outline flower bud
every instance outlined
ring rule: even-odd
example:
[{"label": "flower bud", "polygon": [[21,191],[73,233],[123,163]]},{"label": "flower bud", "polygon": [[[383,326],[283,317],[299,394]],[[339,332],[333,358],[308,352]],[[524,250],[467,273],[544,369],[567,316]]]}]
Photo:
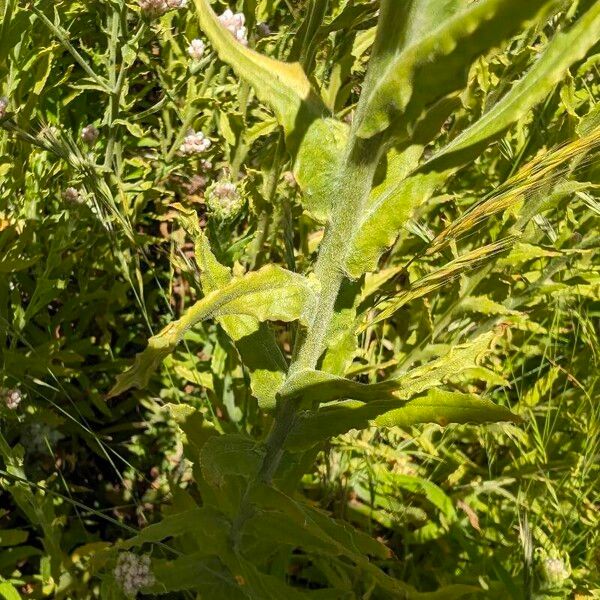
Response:
[{"label": "flower bud", "polygon": [[190,130],[184,140],[179,149],[184,155],[189,155],[203,152],[209,149],[211,145],[210,139],[206,138],[202,132],[195,132],[194,130]]},{"label": "flower bud", "polygon": [[78,203],[80,200],[80,193],[76,188],[72,187],[69,187],[65,189],[63,193],[63,197],[66,201],[70,202],[74,202]]},{"label": "flower bud", "polygon": [[0,97],[0,118],[2,118],[5,116],[7,108],[8,108],[8,98],[4,97]]},{"label": "flower bud", "polygon": [[10,389],[8,390],[3,390],[4,401],[6,405],[9,410],[16,410],[23,399],[21,391],[17,389]]},{"label": "flower bud", "polygon": [[243,13],[238,13],[234,14],[230,9],[226,9],[218,18],[222,25],[233,35],[236,40],[245,46],[248,46],[247,34],[247,30],[245,26],[245,17]]},{"label": "flower bud", "polygon": [[227,220],[233,218],[239,214],[244,204],[244,200],[240,194],[236,185],[230,181],[220,181],[213,185],[206,191],[205,200],[208,208],[218,219]]},{"label": "flower bud", "polygon": [[205,50],[205,45],[203,41],[199,39],[193,39],[187,49],[188,54],[193,60],[197,61],[201,59]]},{"label": "flower bud", "polygon": [[84,127],[81,131],[81,138],[83,142],[91,146],[95,143],[99,135],[99,130],[94,126],[90,124]]}]

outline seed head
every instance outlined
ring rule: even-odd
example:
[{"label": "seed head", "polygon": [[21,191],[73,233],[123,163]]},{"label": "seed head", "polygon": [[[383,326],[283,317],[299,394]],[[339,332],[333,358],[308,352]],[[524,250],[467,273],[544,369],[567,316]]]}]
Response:
[{"label": "seed head", "polygon": [[245,17],[243,13],[238,13],[234,14],[230,9],[226,9],[218,18],[222,25],[233,35],[236,40],[245,46],[248,46],[247,34],[247,30],[245,26]]},{"label": "seed head", "polygon": [[2,118],[5,116],[7,108],[9,103],[8,98],[4,97],[0,97],[0,118]]},{"label": "seed head", "polygon": [[203,41],[199,39],[193,39],[188,47],[187,51],[189,55],[192,59],[196,61],[200,60],[204,53],[205,49],[205,45]]},{"label": "seed head", "polygon": [[181,153],[188,155],[200,153],[209,149],[211,145],[210,139],[206,138],[202,132],[195,132],[194,130],[190,130],[184,140],[179,149]]},{"label": "seed head", "polygon": [[95,143],[99,135],[99,130],[94,126],[90,124],[84,127],[81,132],[81,139],[87,144],[91,146]]},{"label": "seed head", "polygon": [[65,189],[63,193],[63,197],[66,201],[78,203],[80,200],[80,192],[75,188],[73,187],[69,187]]},{"label": "seed head", "polygon": [[8,390],[3,390],[4,401],[6,405],[9,410],[16,410],[23,399],[21,391],[17,389],[10,389]]},{"label": "seed head", "polygon": [[119,555],[114,572],[115,578],[120,585],[127,596],[132,598],[136,596],[140,589],[154,584],[155,578],[150,569],[150,557],[146,555],[138,556],[130,552],[124,552]]}]

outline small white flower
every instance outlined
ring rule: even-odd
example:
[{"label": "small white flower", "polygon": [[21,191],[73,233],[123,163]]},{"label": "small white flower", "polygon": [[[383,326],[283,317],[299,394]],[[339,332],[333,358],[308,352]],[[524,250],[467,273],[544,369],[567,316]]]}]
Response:
[{"label": "small white flower", "polygon": [[128,597],[135,597],[142,588],[150,586],[155,583],[155,578],[150,568],[151,561],[149,556],[145,555],[140,557],[130,552],[124,552],[119,555],[116,566],[113,573],[116,579]]},{"label": "small white flower", "polygon": [[69,187],[64,190],[63,194],[63,198],[67,201],[72,202],[79,202],[80,200],[80,193],[76,188],[72,187]]},{"label": "small white flower", "polygon": [[218,18],[221,23],[235,38],[239,42],[244,45],[248,45],[247,34],[247,30],[245,26],[245,17],[243,13],[238,13],[234,14],[230,9],[226,9]]},{"label": "small white flower", "polygon": [[99,135],[99,130],[94,126],[90,124],[84,127],[81,131],[81,139],[87,144],[91,146],[95,143]]},{"label": "small white flower", "polygon": [[5,116],[7,108],[9,103],[8,98],[4,97],[0,97],[0,118],[2,118]]},{"label": "small white flower", "polygon": [[195,132],[194,130],[190,130],[184,139],[184,140],[179,149],[182,154],[189,155],[204,152],[210,148],[211,144],[210,139],[206,138],[202,132]]},{"label": "small white flower", "polygon": [[205,49],[205,45],[203,41],[199,39],[193,39],[188,47],[187,51],[189,55],[192,59],[197,61],[200,60],[204,53]]},{"label": "small white flower", "polygon": [[9,410],[16,410],[21,402],[22,400],[22,394],[20,390],[16,389],[10,389],[8,390],[3,390],[4,399],[6,405]]}]

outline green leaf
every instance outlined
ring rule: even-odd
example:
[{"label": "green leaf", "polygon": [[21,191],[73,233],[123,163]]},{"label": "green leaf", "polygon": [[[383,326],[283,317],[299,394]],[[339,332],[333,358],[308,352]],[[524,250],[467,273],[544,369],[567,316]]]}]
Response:
[{"label": "green leaf", "polygon": [[182,556],[173,560],[166,560],[156,559],[152,561],[152,570],[157,583],[150,588],[146,588],[144,592],[155,594],[161,594],[186,590],[192,590],[202,597],[217,600],[247,600],[248,596],[241,588],[236,579],[218,557],[207,558],[199,553]]},{"label": "green leaf", "polygon": [[117,382],[108,395],[109,398],[122,393],[132,387],[142,388],[146,386],[152,374],[165,357],[172,352],[188,330],[202,320],[233,315],[245,315],[251,317],[256,321],[291,321],[299,319],[306,323],[314,309],[315,297],[312,287],[308,279],[274,265],[269,265],[257,271],[233,279],[222,287],[211,292],[191,307],[180,319],[169,324],[158,334],[150,338],[146,350],[136,356],[134,364],[131,368],[117,378]]},{"label": "green leaf", "polygon": [[[252,393],[257,399],[261,410],[274,411],[276,404],[276,391],[283,383],[287,369],[287,362],[278,345],[273,332],[266,323],[258,323],[250,316],[229,316],[220,318],[219,322],[229,337],[234,341],[244,365],[250,371],[250,382]],[[229,269],[219,263],[212,252],[207,237],[197,224],[197,219],[193,220],[188,217],[183,219],[188,228],[193,231],[195,238],[195,253],[200,272],[200,278],[204,292],[211,292],[229,283],[232,277]]]},{"label": "green leaf", "polygon": [[460,274],[481,266],[487,262],[510,249],[515,244],[516,236],[512,235],[497,241],[465,253],[412,283],[409,288],[400,292],[390,299],[381,303],[378,307],[379,313],[360,328],[363,330],[375,323],[383,321],[389,318],[403,306],[413,300],[424,296],[455,280]]},{"label": "green leaf", "polygon": [[19,529],[0,529],[0,547],[5,546],[15,546],[24,543],[27,539],[29,535],[27,531]]},{"label": "green leaf", "polygon": [[[367,88],[368,93],[357,131],[359,136],[369,138],[393,126],[403,138],[408,132],[410,124],[416,120],[424,108],[451,92],[460,90],[465,86],[469,68],[475,58],[497,45],[519,29],[523,23],[535,17],[545,5],[550,3],[546,0],[479,0],[443,20],[414,28],[414,34],[408,36],[406,46],[400,35],[395,48],[390,48],[389,43],[375,84]],[[383,4],[381,18],[385,33],[385,21],[393,21],[404,10],[396,0],[389,0]]]},{"label": "green leaf", "polygon": [[296,180],[302,191],[302,203],[305,210],[316,220],[323,223],[329,220],[332,202],[335,192],[336,179],[342,159],[348,136],[348,126],[342,122],[328,118],[315,120],[308,129],[299,148],[294,168],[294,173]]},{"label": "green leaf", "polygon": [[383,427],[391,427],[396,426],[404,428],[423,423],[437,423],[443,426],[453,423],[480,423],[504,421],[520,422],[520,418],[504,407],[499,406],[490,401],[474,395],[435,389],[431,389],[427,394],[409,401],[395,400],[374,401],[367,403],[351,400],[339,403],[316,412],[305,414],[299,417],[294,428],[287,439],[286,446],[290,451],[299,451],[307,449],[329,438],[346,432],[352,429],[363,429],[370,426]]},{"label": "green leaf", "polygon": [[[271,529],[273,541],[311,549],[325,550],[333,555],[345,556],[358,563],[365,563],[367,555],[383,559],[388,558],[390,553],[388,548],[370,536],[341,521],[329,517],[325,512],[293,498],[274,488],[261,484],[253,490],[251,498],[258,508],[259,512],[256,517],[245,524],[245,531],[254,530],[258,536],[265,535],[269,529],[265,527],[267,521],[277,525]],[[284,531],[288,537],[279,536]]]},{"label": "green leaf", "polygon": [[479,155],[485,147],[548,95],[560,80],[571,65],[585,57],[590,48],[596,44],[600,38],[600,4],[596,2],[567,32],[558,32],[550,42],[528,72],[514,85],[510,91],[479,119],[434,156],[430,160],[425,168],[439,170],[458,166]]},{"label": "green leaf", "polygon": [[5,600],[21,600],[21,597],[18,591],[10,583],[5,581],[6,582],[0,582],[0,598],[3,598]]},{"label": "green leaf", "polygon": [[255,475],[262,463],[264,456],[264,447],[252,438],[239,434],[227,434],[211,437],[203,446],[200,455],[200,464],[203,475],[208,483],[217,488],[221,487],[229,476],[241,476],[245,478],[249,478]]},{"label": "green leaf", "polygon": [[248,82],[254,89],[259,99],[273,109],[279,122],[283,127],[287,138],[293,145],[298,143],[312,120],[326,114],[326,109],[315,92],[299,63],[286,63],[262,55],[242,45],[221,25],[209,4],[208,0],[195,0],[200,26],[223,61],[229,64],[238,76]]},{"label": "green leaf", "polygon": [[393,244],[401,228],[412,215],[415,209],[431,197],[435,190],[446,178],[446,174],[433,173],[417,174],[397,183],[391,177],[387,186],[372,199],[351,243],[346,265],[346,270],[350,277],[356,278],[366,272],[373,271],[377,269],[379,259],[383,252]]},{"label": "green leaf", "polygon": [[484,355],[490,351],[490,347],[500,332],[491,332],[480,335],[471,342],[456,346],[443,356],[398,377],[374,384],[364,384],[330,374],[323,371],[301,371],[291,376],[279,391],[281,398],[294,398],[299,397],[313,403],[322,403],[342,399],[359,400],[363,402],[390,400],[407,400],[428,389],[441,385],[449,378],[478,365]]}]

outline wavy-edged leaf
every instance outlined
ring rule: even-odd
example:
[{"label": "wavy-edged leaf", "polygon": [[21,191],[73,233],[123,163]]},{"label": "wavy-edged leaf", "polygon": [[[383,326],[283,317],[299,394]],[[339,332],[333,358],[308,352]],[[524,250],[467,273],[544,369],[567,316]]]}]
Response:
[{"label": "wavy-edged leaf", "polygon": [[[250,316],[226,316],[218,320],[227,334],[234,342],[242,360],[250,374],[250,384],[253,395],[257,398],[260,409],[267,411],[274,410],[276,403],[276,391],[284,381],[287,368],[287,363],[268,324],[258,323]],[[200,278],[204,292],[211,292],[230,282],[232,278],[231,271],[218,262],[211,250],[209,242],[203,231],[193,223],[187,222],[195,234],[195,250],[196,260],[200,270]]]},{"label": "wavy-edged leaf", "polygon": [[600,4],[596,2],[587,11],[567,32],[557,32],[530,70],[516,83],[508,93],[474,123],[428,161],[424,169],[443,170],[461,165],[480,154],[485,147],[514,123],[523,117],[534,106],[545,99],[572,64],[584,58],[587,53],[600,39]]},{"label": "wavy-edged leaf", "polygon": [[452,392],[433,388],[425,395],[406,402],[397,399],[393,400],[374,401],[366,403],[354,400],[343,401],[315,412],[308,412],[300,416],[286,442],[287,449],[293,451],[305,450],[334,436],[339,435],[353,429],[363,429],[370,426],[385,427],[397,426],[404,428],[424,423],[436,423],[442,426],[454,423],[471,423],[476,424],[503,421],[519,422],[520,418],[507,408],[495,404],[489,400],[470,394]]},{"label": "wavy-edged leaf", "polygon": [[420,174],[410,177],[395,185],[391,185],[367,206],[367,213],[363,218],[352,241],[349,254],[346,262],[346,271],[350,277],[356,278],[367,272],[376,270],[380,256],[394,243],[401,228],[411,216],[414,210],[430,198],[436,189],[446,178],[445,174],[441,175],[435,172]]},{"label": "wavy-edged leaf", "polygon": [[[400,134],[405,136],[410,125],[428,105],[451,92],[460,90],[466,84],[468,69],[475,58],[511,36],[524,23],[536,17],[543,7],[551,3],[545,0],[480,0],[451,15],[436,26],[419,30],[406,46],[400,46],[394,54],[388,52],[376,84],[368,88],[368,95],[357,131],[359,136],[369,138],[393,126],[397,128],[401,120]],[[387,0],[382,9],[382,21],[398,12],[400,3],[395,0]]]},{"label": "wavy-edged leaf", "polygon": [[259,99],[273,109],[279,122],[283,126],[288,141],[299,142],[306,128],[312,120],[327,113],[326,109],[312,87],[299,63],[285,63],[260,54],[240,44],[220,23],[210,6],[208,0],[194,0],[201,27],[222,60],[230,65],[238,76],[248,82],[254,89]]},{"label": "wavy-edged leaf", "polygon": [[283,398],[301,398],[313,404],[329,402],[341,399],[350,399],[365,402],[388,400],[407,400],[433,387],[441,385],[449,378],[478,365],[485,354],[489,352],[495,338],[500,335],[500,331],[493,331],[481,335],[470,342],[456,346],[443,356],[397,377],[376,384],[365,384],[340,377],[321,371],[312,370],[299,372],[291,376],[278,393]]},{"label": "wavy-edged leaf", "polygon": [[231,280],[228,284],[210,293],[190,307],[182,317],[166,326],[160,333],[150,338],[146,350],[136,356],[133,366],[117,378],[117,382],[109,394],[109,398],[117,395],[132,387],[142,388],[147,384],[151,375],[166,356],[172,352],[188,330],[198,323],[206,319],[224,317],[232,315],[245,315],[257,321],[308,321],[314,308],[315,298],[311,283],[305,277],[273,265],[269,265],[259,270]]}]

